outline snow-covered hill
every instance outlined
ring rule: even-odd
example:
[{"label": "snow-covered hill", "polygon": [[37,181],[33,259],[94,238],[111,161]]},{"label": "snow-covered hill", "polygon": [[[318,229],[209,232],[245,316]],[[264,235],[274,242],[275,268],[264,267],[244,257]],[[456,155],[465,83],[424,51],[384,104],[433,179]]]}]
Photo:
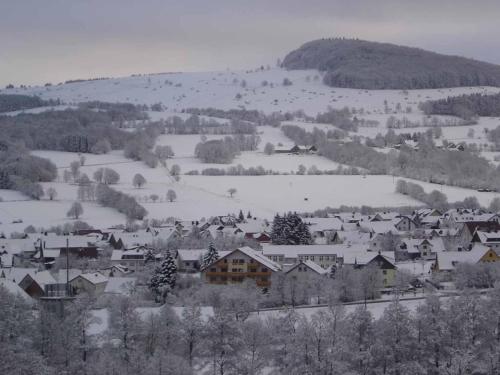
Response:
[{"label": "snow-covered hill", "polygon": [[[138,104],[148,104],[161,103],[170,111],[180,111],[188,107],[230,109],[241,107],[260,110],[266,112],[303,110],[310,115],[315,115],[331,106],[335,108],[349,107],[362,108],[369,112],[383,111],[385,100],[391,107],[400,102],[403,108],[410,106],[416,111],[418,103],[422,101],[467,93],[479,92],[490,93],[500,92],[500,88],[484,87],[402,91],[398,90],[366,90],[334,88],[323,85],[320,73],[314,70],[299,70],[289,71],[279,68],[273,68],[268,70],[185,73],[169,73],[80,82],[44,87],[19,88],[0,91],[4,93],[18,93],[38,95],[44,99],[60,99],[67,104],[93,100],[116,102],[130,102]],[[289,79],[292,84],[288,86],[282,85],[285,78]],[[236,97],[241,94],[241,100]]]}]

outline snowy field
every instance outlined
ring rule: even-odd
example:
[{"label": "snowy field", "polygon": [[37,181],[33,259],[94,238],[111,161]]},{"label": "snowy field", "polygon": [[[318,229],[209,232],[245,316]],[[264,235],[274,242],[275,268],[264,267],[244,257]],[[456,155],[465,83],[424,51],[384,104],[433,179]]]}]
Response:
[{"label": "snowy field", "polygon": [[[170,112],[179,112],[187,107],[230,109],[242,107],[260,110],[267,112],[304,110],[307,114],[315,116],[319,112],[324,111],[330,106],[337,108],[347,107],[364,108],[367,112],[383,111],[385,99],[392,109],[400,102],[403,108],[409,107],[416,111],[419,102],[454,95],[477,92],[491,93],[500,91],[500,88],[463,88],[403,91],[399,90],[367,90],[334,88],[323,85],[320,74],[313,70],[300,70],[288,71],[277,67],[269,70],[178,73],[171,73],[119,78],[22,89],[1,90],[0,92],[34,94],[46,99],[59,99],[68,104],[92,100],[116,102],[129,102],[149,105],[161,102]],[[292,81],[292,86],[283,86],[283,81],[286,77]],[[236,98],[237,94],[242,95],[241,99]]]}]

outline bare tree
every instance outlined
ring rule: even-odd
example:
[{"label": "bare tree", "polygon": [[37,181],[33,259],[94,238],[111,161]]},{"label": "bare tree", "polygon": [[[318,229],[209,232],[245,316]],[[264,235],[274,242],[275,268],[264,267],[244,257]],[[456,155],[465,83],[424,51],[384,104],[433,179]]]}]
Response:
[{"label": "bare tree", "polygon": [[168,201],[171,202],[172,202],[177,199],[177,197],[175,191],[171,189],[170,188],[167,192],[166,196]]},{"label": "bare tree", "polygon": [[139,174],[135,174],[135,175],[133,178],[133,184],[136,188],[140,188],[144,185],[146,184],[146,180],[142,175],[138,173]]},{"label": "bare tree", "polygon": [[74,202],[71,207],[68,211],[67,213],[67,217],[71,217],[75,219],[76,220],[80,219],[79,218],[83,213],[83,208],[80,202]]},{"label": "bare tree", "polygon": [[53,187],[49,187],[46,192],[48,197],[49,197],[49,200],[54,200],[57,195],[57,192],[55,188]]},{"label": "bare tree", "polygon": [[231,199],[233,196],[237,191],[237,189],[235,188],[231,188],[229,189],[228,190],[228,194],[229,192]]}]

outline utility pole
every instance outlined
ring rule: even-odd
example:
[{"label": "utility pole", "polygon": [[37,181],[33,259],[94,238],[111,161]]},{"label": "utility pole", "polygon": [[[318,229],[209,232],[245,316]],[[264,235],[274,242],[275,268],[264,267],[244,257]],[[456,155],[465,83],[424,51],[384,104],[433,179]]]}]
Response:
[{"label": "utility pole", "polygon": [[67,238],[66,241],[66,289],[67,297],[71,296],[70,295],[69,278],[69,238]]}]

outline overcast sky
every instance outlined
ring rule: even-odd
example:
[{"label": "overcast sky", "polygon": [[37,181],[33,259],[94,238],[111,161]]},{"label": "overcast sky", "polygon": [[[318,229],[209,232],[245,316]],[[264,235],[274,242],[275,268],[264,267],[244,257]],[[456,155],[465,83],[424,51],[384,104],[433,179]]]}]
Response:
[{"label": "overcast sky", "polygon": [[445,53],[456,54],[500,64],[500,0],[306,0],[46,0],[0,0],[0,84],[39,84],[47,82],[56,83],[67,79],[109,76],[122,76],[137,73],[176,71],[193,71],[253,68],[261,64],[274,64],[278,57],[312,39],[342,36],[410,45]]}]

